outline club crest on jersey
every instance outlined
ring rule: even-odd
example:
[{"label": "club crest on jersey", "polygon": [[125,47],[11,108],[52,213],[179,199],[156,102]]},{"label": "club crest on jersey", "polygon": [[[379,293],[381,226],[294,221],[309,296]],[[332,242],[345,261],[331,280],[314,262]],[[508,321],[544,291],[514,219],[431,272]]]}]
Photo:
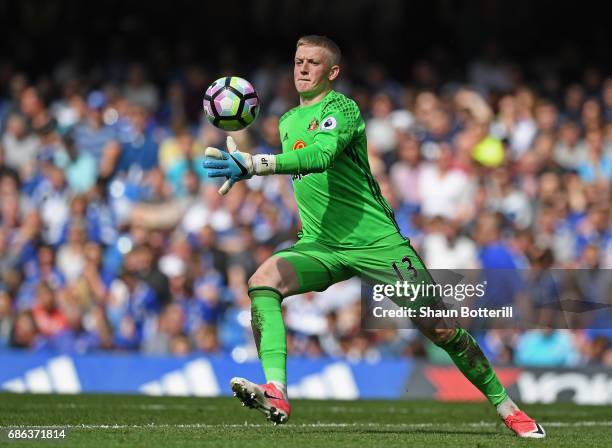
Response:
[{"label": "club crest on jersey", "polygon": [[308,131],[312,131],[316,130],[319,124],[317,119],[315,118],[313,118],[309,125],[307,129]]},{"label": "club crest on jersey", "polygon": [[300,139],[296,141],[295,141],[292,147],[293,150],[298,150],[304,148],[306,145],[304,141]]},{"label": "club crest on jersey", "polygon": [[336,128],[337,122],[335,118],[333,117],[329,117],[327,118],[321,123],[320,130],[325,131],[332,130]]}]

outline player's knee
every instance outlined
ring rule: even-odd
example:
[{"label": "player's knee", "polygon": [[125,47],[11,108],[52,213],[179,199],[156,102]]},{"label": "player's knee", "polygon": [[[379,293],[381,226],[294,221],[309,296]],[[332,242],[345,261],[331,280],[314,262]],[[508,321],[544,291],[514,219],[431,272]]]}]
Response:
[{"label": "player's knee", "polygon": [[259,286],[276,288],[277,284],[273,280],[270,275],[257,271],[249,278],[248,283],[248,287],[251,288]]},{"label": "player's knee", "polygon": [[452,339],[455,333],[456,329],[454,328],[444,328],[446,329],[438,328],[433,328],[426,332],[427,337],[433,342],[438,345],[443,345]]},{"label": "player's knee", "polygon": [[284,293],[284,287],[277,275],[271,274],[264,271],[262,272],[258,270],[249,278],[248,283],[248,288],[260,287],[264,287],[276,289],[282,296]]},{"label": "player's knee", "polygon": [[294,294],[297,289],[297,280],[292,266],[284,259],[276,257],[269,259],[249,278],[248,283],[249,288],[258,287],[263,287],[272,288],[278,291],[282,297]]}]

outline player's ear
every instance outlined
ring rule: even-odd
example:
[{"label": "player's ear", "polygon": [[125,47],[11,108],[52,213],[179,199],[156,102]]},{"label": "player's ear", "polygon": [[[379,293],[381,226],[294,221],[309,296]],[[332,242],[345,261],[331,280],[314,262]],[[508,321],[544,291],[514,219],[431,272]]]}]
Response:
[{"label": "player's ear", "polygon": [[334,81],[339,75],[340,71],[340,66],[338,65],[332,65],[330,69],[329,68],[328,78],[330,81]]}]

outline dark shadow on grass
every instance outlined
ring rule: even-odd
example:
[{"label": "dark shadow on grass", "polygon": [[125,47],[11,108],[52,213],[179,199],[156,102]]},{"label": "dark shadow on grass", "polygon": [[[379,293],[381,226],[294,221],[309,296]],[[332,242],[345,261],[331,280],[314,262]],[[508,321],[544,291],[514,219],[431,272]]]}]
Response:
[{"label": "dark shadow on grass", "polygon": [[389,434],[435,434],[458,435],[487,435],[487,436],[499,434],[495,432],[490,432],[471,430],[448,430],[428,429],[418,428],[420,429],[415,429],[395,430],[391,429],[371,430],[362,430],[356,431],[356,433],[363,434],[382,434],[380,433]]}]

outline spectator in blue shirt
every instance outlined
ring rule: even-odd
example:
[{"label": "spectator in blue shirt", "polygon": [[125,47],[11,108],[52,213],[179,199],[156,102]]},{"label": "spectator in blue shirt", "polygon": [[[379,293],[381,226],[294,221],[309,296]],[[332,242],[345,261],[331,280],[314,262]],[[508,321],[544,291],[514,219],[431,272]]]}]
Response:
[{"label": "spectator in blue shirt", "polygon": [[612,151],[605,145],[602,133],[600,129],[588,130],[585,137],[585,141],[587,149],[584,159],[578,164],[577,171],[583,181],[588,184],[597,183],[606,183],[612,181]]},{"label": "spectator in blue shirt", "polygon": [[37,258],[37,262],[27,265],[24,270],[25,276],[24,282],[21,286],[17,295],[16,305],[17,309],[21,310],[30,308],[33,304],[37,285],[43,281],[50,285],[51,289],[58,290],[62,288],[67,284],[65,278],[55,264],[55,252],[52,246],[46,245],[41,245],[38,249]]},{"label": "spectator in blue shirt", "polygon": [[534,330],[524,333],[519,339],[516,352],[515,361],[518,365],[537,367],[565,367],[575,365],[579,359],[579,355],[573,343],[571,335],[568,331],[548,329],[550,330]]},{"label": "spectator in blue shirt", "polygon": [[144,107],[134,105],[131,109],[129,119],[130,124],[129,131],[123,140],[121,146],[121,152],[118,159],[116,170],[119,172],[128,173],[132,170],[139,171],[148,171],[158,165],[158,142],[154,133],[154,129],[148,128],[148,113]]},{"label": "spectator in blue shirt", "polygon": [[0,350],[8,346],[14,318],[12,314],[12,303],[11,298],[5,288],[5,287],[0,280]]},{"label": "spectator in blue shirt", "polygon": [[139,346],[141,342],[148,334],[147,330],[153,330],[156,317],[160,310],[159,301],[154,291],[143,281],[139,279],[136,272],[124,269],[119,278],[113,281],[110,288],[109,299],[107,307],[107,317],[116,334],[115,345],[121,348],[133,349]]},{"label": "spectator in blue shirt", "polygon": [[78,151],[75,145],[74,136],[69,134],[64,137],[64,148],[58,151],[54,155],[54,161],[55,165],[63,169],[65,173],[67,182],[70,188],[77,193],[85,193],[95,184],[98,172],[97,163],[96,159],[92,153],[85,151]]},{"label": "spectator in blue shirt", "polygon": [[39,347],[39,349],[48,349],[62,353],[81,354],[88,353],[94,351],[100,347],[100,339],[95,333],[84,328],[83,323],[83,314],[77,306],[70,306],[65,309],[68,327],[49,339],[44,346]]},{"label": "spectator in blue shirt", "polygon": [[103,158],[103,154],[111,148],[117,149],[119,144],[116,130],[113,126],[105,124],[103,115],[107,102],[105,95],[99,91],[92,91],[87,98],[87,110],[85,118],[76,127],[74,131],[74,139],[75,145],[79,153],[84,152],[90,154],[95,160],[98,166]]},{"label": "spectator in blue shirt", "polygon": [[589,245],[595,245],[605,249],[612,238],[612,232],[609,225],[609,207],[604,204],[595,204],[590,206],[584,218],[578,221],[576,228],[576,248],[575,246],[576,255],[581,256],[585,248]]},{"label": "spectator in blue shirt", "polygon": [[486,292],[485,296],[486,304],[490,306],[503,306],[512,304],[516,295],[521,289],[521,278],[516,266],[513,254],[509,246],[501,240],[500,231],[500,220],[499,215],[484,213],[478,217],[473,237],[479,246],[479,257],[484,276],[483,281],[486,281]]}]

